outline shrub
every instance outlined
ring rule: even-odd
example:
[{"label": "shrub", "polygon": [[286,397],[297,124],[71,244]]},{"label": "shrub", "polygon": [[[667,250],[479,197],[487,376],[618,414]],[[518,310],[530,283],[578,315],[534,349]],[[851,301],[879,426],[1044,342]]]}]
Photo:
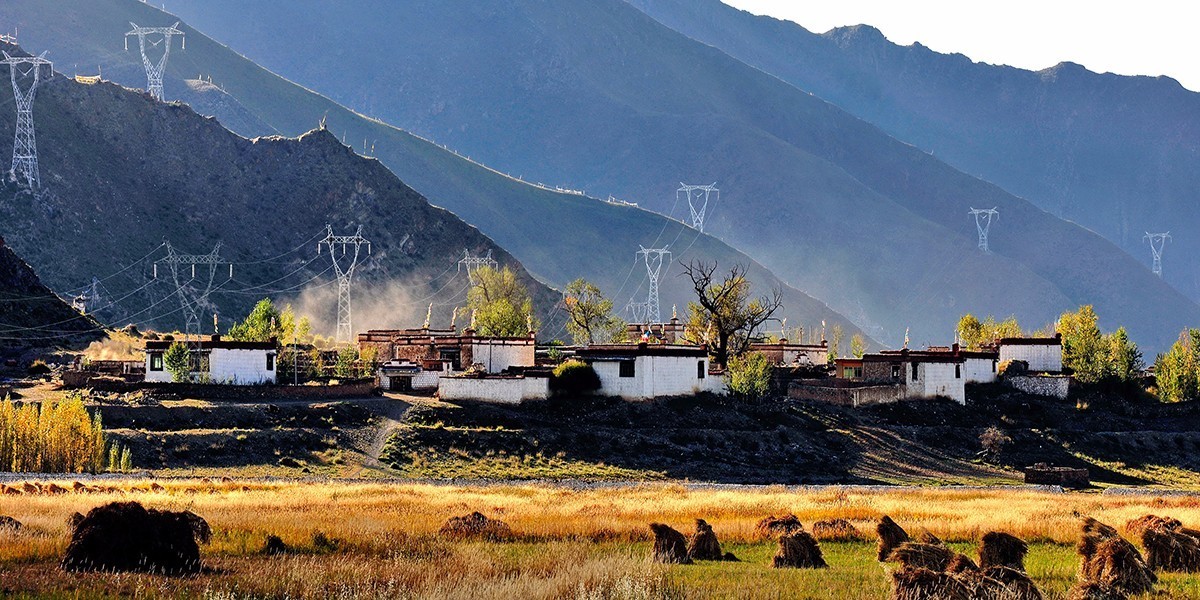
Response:
[{"label": "shrub", "polygon": [[27,374],[31,377],[40,377],[49,374],[51,370],[47,363],[39,359],[31,363],[27,370]]},{"label": "shrub", "polygon": [[557,393],[580,394],[589,393],[599,389],[601,384],[600,380],[591,365],[578,360],[569,360],[560,364],[554,369],[551,384],[552,389]]},{"label": "shrub", "polygon": [[731,391],[737,396],[748,399],[758,399],[767,395],[770,387],[772,368],[766,356],[758,352],[753,352],[731,359],[727,371],[728,384]]},{"label": "shrub", "polygon": [[1023,375],[1028,372],[1028,364],[1026,361],[1018,360],[1008,360],[998,364],[998,371],[1001,376],[1016,376]]},{"label": "shrub", "polygon": [[186,381],[189,379],[191,371],[191,353],[187,345],[181,342],[173,342],[168,348],[164,354],[164,366],[168,372],[172,375],[172,380],[177,383]]}]

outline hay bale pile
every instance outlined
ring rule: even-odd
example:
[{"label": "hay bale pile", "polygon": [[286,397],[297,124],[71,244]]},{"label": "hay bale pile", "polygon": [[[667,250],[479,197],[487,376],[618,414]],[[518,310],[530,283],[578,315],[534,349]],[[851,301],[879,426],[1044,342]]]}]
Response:
[{"label": "hay bale pile", "polygon": [[889,517],[885,515],[880,520],[876,528],[879,539],[877,550],[877,561],[882,562],[886,562],[892,551],[904,543],[910,541],[910,538],[906,531],[897,524]]},{"label": "hay bale pile", "polygon": [[267,535],[265,542],[261,553],[271,556],[283,555],[288,553],[292,550],[285,544],[281,538],[275,535]]},{"label": "hay bale pile", "polygon": [[772,561],[772,568],[824,568],[828,567],[818,543],[812,535],[802,530],[794,531],[780,535],[778,539],[778,549]]},{"label": "hay bale pile", "polygon": [[146,509],[136,502],[116,502],[94,508],[77,524],[61,565],[65,571],[102,571],[125,572],[130,571],[177,574],[198,572],[201,568],[197,535],[198,530],[208,531],[208,525],[203,519],[189,512],[177,512]]},{"label": "hay bale pile", "polygon": [[826,541],[844,541],[857,540],[862,538],[861,532],[851,523],[844,519],[833,519],[831,520],[824,520],[813,523],[812,528],[812,534],[817,540]]},{"label": "hay bale pile", "polygon": [[1099,583],[1080,582],[1070,590],[1066,600],[1128,600],[1129,596],[1121,591]]},{"label": "hay bale pile", "polygon": [[1136,548],[1129,542],[1120,536],[1115,529],[1092,518],[1087,518],[1081,523],[1082,536],[1076,550],[1081,557],[1080,584],[1098,584],[1126,594],[1139,594],[1151,591],[1157,581],[1157,577]]},{"label": "hay bale pile", "polygon": [[673,564],[691,564],[691,560],[688,556],[688,545],[684,535],[667,525],[659,523],[651,523],[649,527],[655,536],[651,557],[654,562]]},{"label": "hay bale pile", "polygon": [[439,535],[459,539],[479,539],[497,541],[508,539],[512,537],[513,533],[509,525],[502,521],[490,518],[477,511],[467,515],[448,519],[439,530]]},{"label": "hay bale pile", "polygon": [[945,546],[915,542],[906,542],[901,544],[888,555],[887,561],[899,563],[903,569],[915,569],[920,568],[940,572],[947,571],[956,553]]},{"label": "hay bale pile", "polygon": [[10,516],[0,515],[0,530],[7,530],[15,532],[19,531],[23,528],[23,524],[16,519]]},{"label": "hay bale pile", "polygon": [[794,531],[803,530],[803,525],[794,514],[789,514],[779,517],[772,515],[762,519],[756,524],[756,531],[758,535],[764,538],[772,538],[776,535],[781,534],[790,533]]},{"label": "hay bale pile", "polygon": [[889,600],[973,600],[970,591],[966,585],[954,576],[947,573],[934,571],[926,569],[918,568],[914,569],[902,569],[892,573],[892,592]]},{"label": "hay bale pile", "polygon": [[1183,526],[1177,519],[1152,515],[1147,515],[1126,523],[1126,530],[1135,535],[1140,534],[1142,545],[1146,552],[1146,562],[1151,569],[1157,571],[1187,573],[1200,572],[1200,532]]},{"label": "hay bale pile", "polygon": [[687,556],[693,560],[712,560],[717,561],[722,560],[737,561],[736,557],[730,553],[723,553],[721,546],[711,526],[702,519],[696,519],[696,529],[689,543],[687,550]]},{"label": "hay bale pile", "polygon": [[1024,559],[1028,552],[1028,545],[1022,540],[1009,534],[1001,532],[989,532],[983,536],[979,552],[980,556],[979,566],[983,569],[999,566],[1013,569],[1019,572],[1025,572]]}]

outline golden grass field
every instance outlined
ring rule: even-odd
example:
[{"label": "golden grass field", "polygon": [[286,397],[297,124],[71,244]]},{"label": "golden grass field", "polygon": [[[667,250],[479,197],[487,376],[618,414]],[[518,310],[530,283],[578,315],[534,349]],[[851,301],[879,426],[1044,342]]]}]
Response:
[{"label": "golden grass field", "polygon": [[[440,485],[409,483],[208,482],[199,480],[159,481],[165,489],[151,492],[149,480],[98,481],[115,489],[103,493],[0,496],[0,515],[10,515],[27,525],[24,533],[0,532],[0,595],[37,598],[135,597],[256,598],[575,598],[886,598],[891,567],[875,562],[873,525],[881,515],[890,515],[913,534],[925,528],[973,556],[977,538],[989,530],[1007,531],[1031,542],[1028,570],[1049,598],[1062,598],[1075,580],[1077,521],[1084,514],[1120,527],[1128,520],[1149,513],[1173,516],[1190,525],[1200,524],[1200,498],[1046,493],[1009,489],[982,490],[895,489],[887,491],[689,488],[681,484],[659,483],[581,490],[539,485]],[[69,540],[67,516],[119,498],[137,500],[150,507],[192,510],[208,520],[215,535],[202,552],[208,572],[194,577],[61,573],[56,564]],[[828,518],[847,518],[865,533],[864,540],[821,544],[832,568],[818,571],[775,570],[768,567],[775,544],[756,535],[755,524],[762,516],[794,512],[805,524]],[[744,561],[666,567],[649,563],[649,521],[665,522],[688,535],[696,517],[710,522],[725,546]],[[437,530],[447,518],[477,510],[511,524],[516,538],[507,542],[455,541],[438,537]],[[1200,575],[1163,575],[1156,598],[1200,598]],[[298,552],[278,558],[260,554],[266,535],[277,534]],[[336,549],[313,543],[317,532],[336,540]]]}]

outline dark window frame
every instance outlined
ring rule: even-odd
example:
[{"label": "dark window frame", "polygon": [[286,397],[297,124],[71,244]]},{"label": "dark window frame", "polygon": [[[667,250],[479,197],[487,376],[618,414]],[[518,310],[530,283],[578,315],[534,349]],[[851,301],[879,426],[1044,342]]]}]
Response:
[{"label": "dark window frame", "polygon": [[962,368],[961,370],[962,365],[956,363],[955,366],[955,378],[957,379],[961,379],[962,377]]},{"label": "dark window frame", "polygon": [[275,371],[276,363],[276,355],[273,353],[267,353],[266,356],[267,363],[266,366],[266,370],[270,372]]},{"label": "dark window frame", "polygon": [[705,379],[707,375],[707,369],[705,360],[700,360],[697,364],[697,379]]},{"label": "dark window frame", "polygon": [[911,376],[912,381],[919,381],[919,363],[915,361],[911,363],[912,378]]},{"label": "dark window frame", "polygon": [[631,378],[636,377],[636,360],[622,360],[618,362],[619,368],[619,377],[624,378]]},{"label": "dark window frame", "polygon": [[149,371],[158,372],[164,371],[164,358],[162,353],[152,353],[150,356],[150,360]]}]

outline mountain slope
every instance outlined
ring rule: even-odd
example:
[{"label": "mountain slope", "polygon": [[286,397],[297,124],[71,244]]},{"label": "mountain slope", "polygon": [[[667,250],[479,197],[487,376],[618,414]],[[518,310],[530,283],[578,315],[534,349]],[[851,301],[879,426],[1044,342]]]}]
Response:
[{"label": "mountain slope", "polygon": [[[99,336],[100,327],[94,320],[80,314],[65,303],[41,282],[30,266],[24,261],[0,237],[0,346],[49,345],[66,341],[92,339]],[[6,197],[14,190],[6,190]]]},{"label": "mountain slope", "polygon": [[1149,265],[1150,255],[1143,233],[1174,230],[1174,238],[1166,250],[1164,278],[1193,299],[1200,298],[1200,264],[1182,259],[1200,250],[1200,237],[1187,233],[1200,225],[1200,206],[1195,202],[1200,180],[1200,97],[1167,77],[1130,77],[1093,73],[1074,63],[1062,63],[1038,72],[974,62],[959,54],[941,54],[919,44],[903,47],[890,42],[870,26],[843,27],[818,35],[793,23],[752,15],[714,0],[628,0],[664,24],[832,102],[905,141],[929,151],[955,167],[991,181],[1053,213],[1091,228]]},{"label": "mountain slope", "polygon": [[[783,284],[777,277],[747,256],[712,237],[645,210],[603,202],[577,194],[557,192],[529,185],[468,161],[436,145],[398,129],[354,113],[321,96],[278,77],[184,24],[189,40],[186,52],[173,53],[167,70],[166,97],[182,97],[185,78],[209,78],[270,129],[250,127],[236,130],[246,136],[277,132],[294,136],[325,120],[327,128],[358,148],[365,138],[375,149],[374,155],[406,182],[438,205],[451,209],[511,252],[540,279],[560,287],[581,275],[596,283],[620,305],[633,296],[645,298],[645,269],[633,260],[639,244],[652,247],[670,244],[676,261],[700,260],[748,264],[751,278],[760,289]],[[134,54],[122,52],[120,38],[130,22],[153,23],[174,18],[136,0],[71,1],[22,0],[0,4],[0,23],[12,23],[20,29],[22,42],[51,52],[51,56],[65,63],[91,64],[100,60],[104,76],[131,86],[144,86],[144,75]],[[785,286],[785,315],[790,325],[815,330],[822,323],[842,323],[848,334],[859,329],[826,305],[793,288]],[[678,276],[678,266],[668,269],[662,278],[660,295],[664,315],[676,304],[682,311],[692,296],[690,283]],[[239,113],[230,117],[215,109],[224,124],[242,121]]]},{"label": "mountain slope", "polygon": [[[194,25],[219,36],[264,65],[362,111],[447,142],[508,171],[632,199],[663,213],[685,216],[673,198],[678,182],[719,182],[725,193],[712,211],[708,229],[896,345],[909,326],[919,342],[949,339],[956,317],[966,310],[1020,316],[1024,322],[1043,324],[1074,304],[1094,303],[1110,324],[1123,323],[1150,349],[1169,343],[1184,324],[1200,319],[1200,309],[1112,244],[988,183],[966,175],[817,98],[671,30],[618,0],[402,3],[361,1],[348,11],[344,3],[310,0],[282,5],[218,0],[175,5]],[[992,256],[976,252],[974,224],[966,214],[970,206],[998,206],[1004,216],[992,233]],[[337,52],[305,52],[314,47]]]},{"label": "mountain slope", "polygon": [[[0,204],[0,219],[7,242],[41,268],[47,284],[64,290],[97,275],[116,272],[104,283],[122,311],[110,310],[109,318],[176,327],[183,320],[167,266],[150,264],[165,257],[164,240],[182,254],[206,254],[220,241],[220,255],[234,266],[217,268],[211,306],[202,308],[203,330],[211,332],[209,314],[220,313],[223,330],[262,297],[292,298],[314,317],[317,332],[330,333],[337,309],[329,253],[318,254],[316,244],[330,222],[338,235],[360,224],[373,246],[356,273],[354,291],[357,328],[408,325],[423,317],[429,302],[436,303],[438,320],[448,320],[453,306],[463,304],[467,280],[455,267],[465,247],[476,253],[491,252],[500,263],[515,267],[531,290],[543,319],[551,319],[559,295],[524,273],[519,262],[492,241],[444,209],[435,208],[376,161],[359,157],[326,130],[314,130],[297,139],[274,137],[246,140],[181,104],[162,104],[146,95],[108,83],[86,85],[55,75],[40,87],[34,108],[45,193],[38,197],[10,188]],[[210,272],[185,265],[178,277],[204,288]],[[12,131],[14,114],[0,113],[0,130]],[[0,102],[12,100],[0,90]]]}]

